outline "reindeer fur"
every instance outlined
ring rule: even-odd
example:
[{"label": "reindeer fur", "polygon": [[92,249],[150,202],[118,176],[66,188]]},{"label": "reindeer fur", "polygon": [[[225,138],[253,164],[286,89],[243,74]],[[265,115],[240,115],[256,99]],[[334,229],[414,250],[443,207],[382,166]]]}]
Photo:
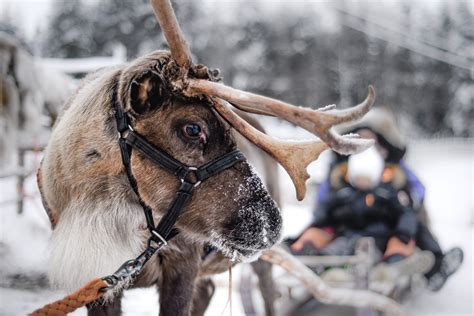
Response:
[{"label": "reindeer fur", "polygon": [[[57,222],[51,242],[49,272],[52,283],[67,290],[75,290],[91,279],[111,274],[125,261],[136,257],[144,248],[149,234],[146,228],[144,215],[125,175],[121,161],[112,106],[112,91],[117,88],[120,102],[132,117],[135,130],[149,141],[185,164],[199,166],[229,151],[236,146],[235,135],[227,124],[211,110],[206,100],[192,99],[174,95],[173,88],[166,85],[166,68],[171,59],[167,52],[158,51],[136,60],[128,65],[100,71],[88,77],[80,89],[67,103],[65,111],[56,124],[46,151],[39,176],[39,180],[44,200]],[[281,217],[277,206],[248,162],[241,162],[206,181],[196,189],[190,202],[176,224],[180,232],[158,255],[153,257],[133,286],[158,285],[160,293],[160,315],[198,315],[203,313],[212,293],[208,274],[231,266],[230,258],[239,261],[253,257],[262,250],[271,247],[280,237]],[[132,170],[137,180],[141,196],[154,210],[155,223],[163,214],[180,185],[177,179],[135,152],[132,156]],[[180,137],[174,126],[189,121],[200,122],[208,136],[208,145],[187,143]],[[210,258],[203,260],[203,250],[206,242],[219,249],[211,258],[220,258],[217,269],[212,267]],[[138,82],[139,93],[135,96],[130,94],[132,82]],[[200,300],[193,302],[193,298],[207,297],[207,303]],[[100,308],[91,308],[91,313],[100,313]]]}]

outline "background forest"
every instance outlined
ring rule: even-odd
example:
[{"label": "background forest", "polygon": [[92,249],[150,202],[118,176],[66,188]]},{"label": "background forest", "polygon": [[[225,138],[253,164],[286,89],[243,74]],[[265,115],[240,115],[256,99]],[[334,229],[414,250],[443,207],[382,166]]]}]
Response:
[{"label": "background forest", "polygon": [[[378,91],[377,105],[389,106],[397,113],[406,136],[429,137],[472,137],[474,133],[474,83],[473,79],[474,23],[472,3],[468,1],[449,1],[428,5],[427,1],[406,1],[397,1],[396,7],[389,2],[364,1],[300,2],[249,1],[175,1],[177,14],[197,61],[220,69],[225,81],[230,85],[285,100],[294,104],[316,107],[332,103],[345,107],[358,103],[365,95],[367,85],[373,83]],[[30,47],[35,54],[44,57],[72,58],[110,55],[118,47],[125,48],[128,59],[151,51],[157,47],[166,47],[147,0],[60,1],[53,1],[51,16],[43,29],[38,31]]]}]

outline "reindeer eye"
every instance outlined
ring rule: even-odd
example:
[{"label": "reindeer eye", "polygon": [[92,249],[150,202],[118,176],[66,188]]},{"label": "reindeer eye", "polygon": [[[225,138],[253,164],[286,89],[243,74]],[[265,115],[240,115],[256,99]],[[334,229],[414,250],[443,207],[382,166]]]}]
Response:
[{"label": "reindeer eye", "polygon": [[194,123],[188,122],[190,123],[185,123],[181,125],[180,130],[180,135],[183,139],[185,141],[189,143],[192,143],[207,144],[207,136],[205,131],[203,127],[198,123]]},{"label": "reindeer eye", "polygon": [[198,124],[192,123],[188,124],[186,124],[183,128],[184,135],[190,138],[197,138],[201,137],[203,133],[201,128]]}]

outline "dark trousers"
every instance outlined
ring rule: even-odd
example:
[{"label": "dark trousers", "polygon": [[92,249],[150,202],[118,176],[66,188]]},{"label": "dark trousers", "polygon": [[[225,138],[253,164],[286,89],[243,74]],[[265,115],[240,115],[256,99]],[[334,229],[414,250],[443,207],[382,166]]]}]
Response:
[{"label": "dark trousers", "polygon": [[428,278],[430,277],[440,269],[442,258],[443,260],[443,254],[439,244],[426,225],[422,223],[418,223],[418,229],[416,237],[416,242],[419,249],[429,251],[433,253],[435,257],[435,262],[433,268],[428,272],[424,275]]}]

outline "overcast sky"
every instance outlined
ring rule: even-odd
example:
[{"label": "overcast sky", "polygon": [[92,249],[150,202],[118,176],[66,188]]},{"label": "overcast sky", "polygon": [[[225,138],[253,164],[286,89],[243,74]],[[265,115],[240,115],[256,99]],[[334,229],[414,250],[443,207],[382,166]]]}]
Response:
[{"label": "overcast sky", "polygon": [[[0,20],[6,19],[6,17],[13,19],[13,23],[22,30],[28,39],[32,38],[37,33],[35,32],[45,26],[51,11],[51,7],[54,2],[53,0],[0,0]],[[419,0],[415,2],[421,3],[428,8],[432,9],[436,7],[442,2],[467,1],[473,3],[473,0]],[[376,6],[382,3],[386,5],[392,6],[402,2],[404,0],[369,0]],[[281,4],[288,5],[288,1],[280,0],[263,0],[272,5],[270,6]],[[313,4],[323,6],[328,4],[329,0],[312,0]],[[206,0],[208,5],[212,5],[218,1],[216,0]],[[234,2],[238,0],[220,0],[221,5],[223,1],[228,2]],[[100,0],[84,0],[82,1],[95,2]],[[350,0],[351,4],[357,3],[357,0]]]}]

